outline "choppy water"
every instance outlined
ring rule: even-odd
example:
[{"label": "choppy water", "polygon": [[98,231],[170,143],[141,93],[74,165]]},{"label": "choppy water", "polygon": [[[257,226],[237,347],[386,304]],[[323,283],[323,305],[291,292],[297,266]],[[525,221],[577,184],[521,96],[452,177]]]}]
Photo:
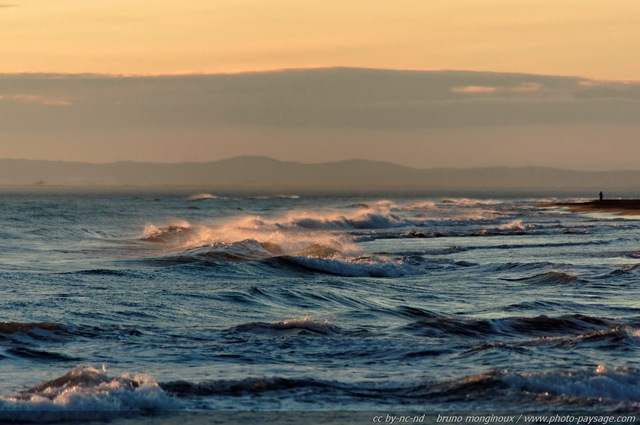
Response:
[{"label": "choppy water", "polygon": [[473,194],[451,196],[444,194],[371,196],[257,196],[184,193],[118,193],[77,194],[45,193],[4,193],[0,198],[0,412],[27,412],[29,420],[44,420],[38,411],[122,411],[157,415],[164,411],[212,410],[263,411],[537,411],[638,412],[640,404],[640,217],[568,213],[560,209],[537,207],[553,197]]}]

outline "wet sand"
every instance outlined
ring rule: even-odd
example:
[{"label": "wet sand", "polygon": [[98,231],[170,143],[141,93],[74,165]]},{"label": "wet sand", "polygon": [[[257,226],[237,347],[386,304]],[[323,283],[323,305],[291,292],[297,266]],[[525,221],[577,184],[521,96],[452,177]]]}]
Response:
[{"label": "wet sand", "polygon": [[574,212],[593,212],[600,211],[617,213],[623,215],[640,215],[640,199],[606,199],[602,200],[596,200],[584,202],[553,203],[549,204],[541,205],[546,207],[553,206],[565,207]]}]

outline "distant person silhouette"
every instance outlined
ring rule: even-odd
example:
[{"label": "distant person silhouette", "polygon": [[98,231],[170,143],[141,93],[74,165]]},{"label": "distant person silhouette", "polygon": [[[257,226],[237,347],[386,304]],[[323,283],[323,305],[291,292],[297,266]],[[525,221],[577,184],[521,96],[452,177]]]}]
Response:
[{"label": "distant person silhouette", "polygon": [[603,201],[603,193],[601,190],[599,193],[599,200],[602,201]]}]

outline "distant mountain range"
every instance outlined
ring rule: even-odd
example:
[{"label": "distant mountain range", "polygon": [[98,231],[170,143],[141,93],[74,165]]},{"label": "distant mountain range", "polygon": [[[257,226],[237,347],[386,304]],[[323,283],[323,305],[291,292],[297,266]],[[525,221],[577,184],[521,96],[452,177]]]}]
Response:
[{"label": "distant mountain range", "polygon": [[160,163],[120,162],[100,164],[36,160],[0,159],[0,185],[9,186],[149,186],[190,186],[215,189],[298,190],[351,190],[454,189],[585,189],[601,190],[640,188],[640,171],[576,171],[538,167],[522,167],[518,168],[498,167],[460,169],[448,168],[417,169],[390,163],[362,160],[353,160],[314,164],[305,164],[252,156],[242,156],[213,162],[201,163]]}]

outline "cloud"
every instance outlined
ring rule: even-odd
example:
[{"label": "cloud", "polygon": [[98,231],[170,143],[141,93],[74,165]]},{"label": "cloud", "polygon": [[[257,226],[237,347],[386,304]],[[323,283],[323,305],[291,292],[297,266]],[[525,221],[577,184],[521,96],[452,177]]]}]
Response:
[{"label": "cloud", "polygon": [[542,85],[539,83],[530,82],[526,82],[521,84],[521,85],[510,89],[511,91],[516,92],[522,93],[535,92],[539,91],[542,89]]},{"label": "cloud", "polygon": [[11,100],[22,103],[35,104],[54,106],[69,106],[73,104],[73,103],[66,99],[58,97],[24,94],[16,94],[9,96],[0,96],[0,100],[5,99]]},{"label": "cloud", "polygon": [[523,82],[516,86],[494,87],[496,86],[472,86],[452,87],[451,91],[455,93],[472,94],[509,93],[531,93],[539,91],[544,87],[541,83],[533,82]]},{"label": "cloud", "polygon": [[498,90],[498,88],[496,87],[482,86],[467,86],[463,87],[455,87],[451,88],[451,91],[455,93],[492,93]]},{"label": "cloud", "polygon": [[[128,128],[169,129],[183,131],[224,128],[331,129],[403,130],[410,129],[482,127],[491,126],[605,122],[636,124],[640,112],[640,83],[597,82],[571,77],[500,73],[449,71],[398,71],[344,68],[325,69],[293,70],[232,74],[131,77],[88,75],[0,75],[0,91],[5,97],[1,103],[20,102],[24,105],[19,111],[4,107],[1,112],[13,127],[39,125],[43,128],[124,129]],[[28,105],[67,106],[41,114],[35,109],[30,113]]]}]

